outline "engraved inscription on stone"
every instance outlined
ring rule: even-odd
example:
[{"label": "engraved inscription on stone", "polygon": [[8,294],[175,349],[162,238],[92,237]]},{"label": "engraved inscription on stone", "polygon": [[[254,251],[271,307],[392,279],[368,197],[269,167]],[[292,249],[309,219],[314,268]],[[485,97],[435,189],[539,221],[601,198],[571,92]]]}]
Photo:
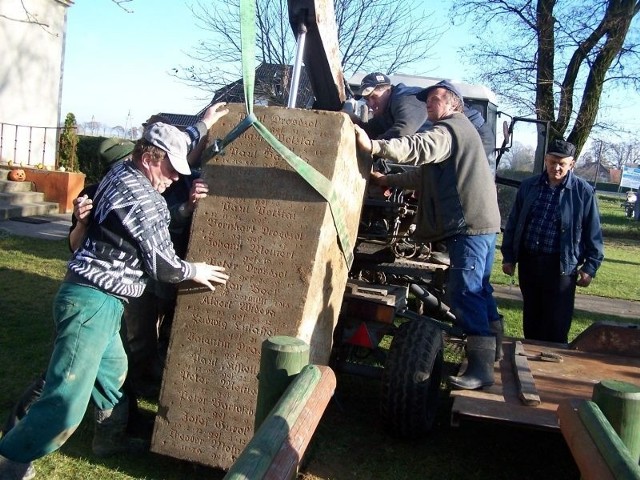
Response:
[{"label": "engraved inscription on stone", "polygon": [[[347,278],[347,267],[341,252],[329,205],[291,166],[270,147],[254,129],[250,128],[226,148],[225,153],[206,160],[203,166],[203,176],[209,185],[209,196],[200,203],[194,216],[187,260],[223,265],[230,276],[229,284],[213,292],[200,290],[179,294],[152,445],[152,451],[228,470],[252,436],[258,384],[261,342],[274,335],[287,335],[300,338],[309,343],[311,363],[326,364]],[[256,116],[280,141],[333,183],[351,242],[355,241],[368,167],[356,161],[353,125],[344,114],[271,107],[256,107]],[[244,116],[243,106],[234,104],[227,115],[209,133],[208,143],[225,136]]]}]

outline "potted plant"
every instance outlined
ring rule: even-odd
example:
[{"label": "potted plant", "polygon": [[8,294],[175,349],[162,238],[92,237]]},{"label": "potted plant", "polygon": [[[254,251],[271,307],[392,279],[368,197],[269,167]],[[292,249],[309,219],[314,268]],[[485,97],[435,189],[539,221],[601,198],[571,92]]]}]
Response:
[{"label": "potted plant", "polygon": [[60,213],[69,213],[73,211],[73,200],[84,187],[85,174],[78,171],[77,145],[78,141],[76,122],[74,114],[70,112],[66,117],[64,126],[60,135],[56,170],[48,170],[41,167],[25,169],[26,175],[26,180],[32,182],[37,192],[44,192],[44,200],[58,203]]}]

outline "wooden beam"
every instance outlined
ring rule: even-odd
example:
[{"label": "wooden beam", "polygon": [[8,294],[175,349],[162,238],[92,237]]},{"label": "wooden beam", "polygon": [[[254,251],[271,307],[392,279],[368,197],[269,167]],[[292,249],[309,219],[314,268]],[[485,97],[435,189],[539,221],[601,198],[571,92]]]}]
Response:
[{"label": "wooden beam", "polygon": [[522,342],[516,341],[514,344],[512,362],[514,374],[518,385],[518,389],[519,397],[522,403],[528,406],[535,406],[540,405],[541,401],[535,386],[535,382],[529,366],[527,358]]},{"label": "wooden beam", "polygon": [[578,405],[585,401],[577,398],[560,401],[557,411],[561,432],[581,473],[581,480],[613,480],[614,476],[581,420],[578,414]]},{"label": "wooden beam", "polygon": [[327,366],[307,365],[295,378],[258,430],[224,478],[226,480],[288,480],[294,478],[300,461],[335,389],[336,381],[333,371]]},{"label": "wooden beam", "polygon": [[340,111],[346,98],[344,84],[344,76],[342,70],[334,6],[332,0],[288,0],[289,20],[296,38],[301,24],[306,27],[306,47],[304,53],[304,62],[315,98],[314,109],[334,111]]}]

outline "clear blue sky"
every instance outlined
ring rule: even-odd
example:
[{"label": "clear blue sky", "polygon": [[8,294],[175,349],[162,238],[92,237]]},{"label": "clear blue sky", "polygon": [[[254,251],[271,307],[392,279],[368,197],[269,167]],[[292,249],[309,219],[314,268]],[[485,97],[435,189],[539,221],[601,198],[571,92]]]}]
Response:
[{"label": "clear blue sky", "polygon": [[184,85],[169,75],[170,68],[190,64],[184,53],[197,43],[203,32],[194,26],[193,16],[183,0],[135,0],[125,5],[135,13],[127,13],[109,0],[77,0],[68,10],[68,20],[63,83],[62,116],[73,112],[79,123],[94,120],[112,126],[124,126],[130,112],[133,124],[139,124],[152,114],[160,112],[181,113],[195,113],[208,103],[203,98],[204,92]]},{"label": "clear blue sky", "polygon": [[[76,0],[74,5],[69,8],[63,83],[62,116],[72,112],[80,124],[93,120],[110,126],[125,125],[130,111],[132,124],[139,124],[151,114],[160,112],[183,113],[195,113],[207,104],[206,93],[196,88],[186,86],[169,75],[170,69],[180,65],[189,65],[194,63],[184,54],[207,34],[197,26],[185,0],[135,0],[125,5],[134,13],[127,13],[109,0]],[[465,74],[464,68],[455,61],[455,51],[465,37],[458,32],[449,32],[441,45],[447,45],[447,51],[441,52],[439,60],[447,59],[446,67],[439,69],[430,64],[428,75],[462,79]]]},{"label": "clear blue sky", "polygon": [[[138,125],[152,114],[160,112],[183,113],[195,113],[207,104],[207,93],[193,87],[188,87],[169,75],[171,68],[194,63],[185,54],[207,33],[196,26],[194,17],[187,6],[189,0],[134,0],[125,6],[134,13],[127,13],[109,0],[75,0],[75,4],[69,7],[63,85],[62,116],[73,112],[80,124],[93,120],[109,126]],[[449,29],[432,53],[436,56],[423,69],[430,76],[468,80],[474,77],[474,65],[461,63],[456,51],[471,42],[467,28],[463,26]],[[640,127],[640,122],[636,110],[640,97],[637,92],[606,92],[619,108],[601,110],[601,115],[614,120],[626,119],[622,124],[632,132]],[[441,0],[437,9],[447,13],[452,0]],[[442,22],[447,22],[447,14],[442,14]],[[399,73],[415,74],[416,72],[404,71]]]}]

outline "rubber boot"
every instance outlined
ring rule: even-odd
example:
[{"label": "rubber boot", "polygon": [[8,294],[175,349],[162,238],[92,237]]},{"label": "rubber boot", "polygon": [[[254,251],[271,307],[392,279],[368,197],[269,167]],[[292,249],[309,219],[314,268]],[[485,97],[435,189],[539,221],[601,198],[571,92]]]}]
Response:
[{"label": "rubber boot", "polygon": [[43,372],[42,376],[30,384],[24,391],[16,403],[2,428],[2,436],[6,435],[27,413],[30,407],[41,395],[44,388],[45,382]]},{"label": "rubber boot", "polygon": [[491,331],[495,335],[496,339],[496,347],[495,360],[496,362],[500,361],[503,357],[503,350],[502,346],[504,335],[504,323],[503,316],[500,316],[500,319],[493,321],[489,323],[489,327]]},{"label": "rubber boot", "polygon": [[494,366],[496,351],[496,337],[470,336],[467,339],[467,368],[462,376],[449,376],[449,382],[453,388],[473,390],[486,386],[494,385]]},{"label": "rubber boot", "polygon": [[5,480],[30,480],[36,477],[36,473],[35,469],[31,463],[23,463],[12,461],[1,455],[0,456],[0,479]]},{"label": "rubber boot", "polygon": [[92,446],[93,453],[97,456],[104,457],[122,453],[140,453],[149,450],[149,443],[141,439],[128,437],[126,433],[128,420],[129,403],[125,397],[113,409],[105,410],[95,409],[95,428]]}]

